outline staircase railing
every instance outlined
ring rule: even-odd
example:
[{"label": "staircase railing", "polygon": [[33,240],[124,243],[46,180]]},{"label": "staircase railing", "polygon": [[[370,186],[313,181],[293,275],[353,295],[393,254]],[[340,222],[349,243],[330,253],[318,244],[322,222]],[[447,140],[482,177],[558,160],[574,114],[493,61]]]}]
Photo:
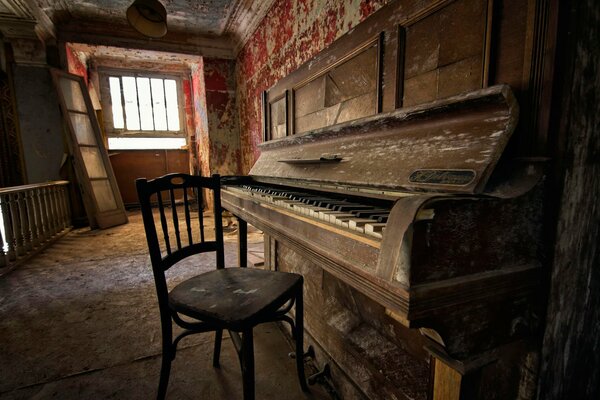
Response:
[{"label": "staircase railing", "polygon": [[71,215],[67,187],[69,181],[53,181],[46,183],[0,188],[0,274],[5,267],[18,263],[21,260],[38,252],[71,228]]}]

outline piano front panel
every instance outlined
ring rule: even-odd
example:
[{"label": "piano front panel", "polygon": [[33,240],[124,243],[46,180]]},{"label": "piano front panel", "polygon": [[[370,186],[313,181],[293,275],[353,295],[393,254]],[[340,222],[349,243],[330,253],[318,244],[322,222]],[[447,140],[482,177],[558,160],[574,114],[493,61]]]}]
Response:
[{"label": "piano front panel", "polygon": [[410,285],[423,284],[490,272],[522,267],[539,268],[539,257],[541,253],[541,225],[536,223],[541,219],[542,205],[539,187],[518,198],[501,200],[489,198],[457,199],[447,199],[432,202],[429,206],[435,216],[430,220],[416,222],[413,226],[413,244],[411,254],[411,263],[419,268],[411,268]]},{"label": "piano front panel", "polygon": [[316,349],[316,365],[329,363],[332,370],[332,380],[341,399],[359,399],[363,398],[408,400],[413,399],[426,400],[429,384],[429,354],[423,349],[427,341],[417,330],[408,329],[387,315],[384,307],[323,270],[321,266],[291,248],[281,241],[276,240],[275,260],[271,260],[273,267],[283,271],[300,273],[304,276],[305,332],[305,341]]}]

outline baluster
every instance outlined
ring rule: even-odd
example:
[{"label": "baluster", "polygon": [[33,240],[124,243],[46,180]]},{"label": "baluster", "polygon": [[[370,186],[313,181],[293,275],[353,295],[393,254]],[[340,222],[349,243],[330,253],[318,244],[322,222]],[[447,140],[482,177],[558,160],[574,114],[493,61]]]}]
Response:
[{"label": "baluster", "polygon": [[52,188],[48,186],[45,189],[45,196],[48,213],[49,231],[51,237],[56,234],[56,222],[55,213],[53,205],[52,192]]},{"label": "baluster", "polygon": [[33,248],[38,247],[40,243],[39,242],[39,236],[40,232],[39,229],[38,220],[36,216],[35,197],[35,189],[32,189],[26,192],[26,199],[27,211],[29,222],[29,227],[31,235],[31,244]]},{"label": "baluster", "polygon": [[63,206],[63,208],[65,212],[64,220],[65,228],[67,228],[71,226],[72,225],[69,198],[68,189],[67,185],[62,185],[61,187],[61,191]]},{"label": "baluster", "polygon": [[[5,244],[2,233],[3,229],[0,229],[0,269],[6,266],[8,262],[6,258],[4,250]],[[3,224],[3,219],[0,218],[0,224],[4,225]]]},{"label": "baluster", "polygon": [[54,215],[52,207],[51,195],[51,191],[49,187],[45,187],[44,192],[44,196],[46,207],[47,218],[48,218],[49,237],[53,237],[55,233],[55,222]]},{"label": "baluster", "polygon": [[19,215],[21,230],[21,235],[22,237],[24,250],[26,253],[32,251],[32,245],[30,227],[28,218],[28,214],[26,200],[26,192],[18,192],[17,195],[17,199],[19,210]]},{"label": "baluster", "polygon": [[21,256],[25,254],[25,250],[23,244],[23,238],[19,214],[18,197],[18,193],[13,193],[9,195],[9,208],[14,238],[16,251],[17,256]]},{"label": "baluster", "polygon": [[63,214],[61,198],[60,193],[60,187],[58,186],[54,186],[53,189],[57,213],[56,217],[57,219],[58,232],[62,232],[64,228],[63,219]]},{"label": "baluster", "polygon": [[49,239],[51,235],[50,234],[49,222],[46,204],[45,195],[45,188],[42,187],[38,189],[38,199],[41,219],[42,223],[43,237],[45,241]]},{"label": "baluster", "polygon": [[66,211],[64,207],[63,196],[63,187],[61,186],[56,186],[56,190],[57,206],[59,211],[58,215],[59,227],[60,232],[66,228]]},{"label": "baluster", "polygon": [[43,224],[43,218],[40,200],[40,189],[36,187],[33,191],[33,203],[35,211],[36,224],[38,232],[38,243],[40,244],[45,241],[46,237],[45,236]]},{"label": "baluster", "polygon": [[64,185],[60,185],[58,189],[59,189],[59,196],[62,212],[62,221],[63,229],[65,229],[69,226],[68,219],[68,210],[67,205],[65,199],[65,194],[66,190]]},{"label": "baluster", "polygon": [[0,211],[2,214],[2,219],[4,227],[5,237],[3,248],[7,248],[2,250],[6,252],[6,258],[10,261],[16,259],[16,254],[14,246],[14,237],[12,231],[10,216],[9,205],[9,195],[2,195],[0,198]]},{"label": "baluster", "polygon": [[9,261],[16,260],[15,242],[12,227],[11,221],[10,202],[10,195],[6,195],[2,196],[0,205],[3,219],[6,238],[7,250],[7,256]]},{"label": "baluster", "polygon": [[59,212],[56,186],[49,187],[50,191],[50,195],[51,207],[53,218],[53,227],[54,225],[53,233],[56,234],[61,231]]}]

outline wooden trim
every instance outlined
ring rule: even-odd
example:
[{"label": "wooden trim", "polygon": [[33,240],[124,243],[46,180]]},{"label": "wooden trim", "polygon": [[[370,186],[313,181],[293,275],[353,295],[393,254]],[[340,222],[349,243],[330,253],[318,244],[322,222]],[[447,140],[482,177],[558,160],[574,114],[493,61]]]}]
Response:
[{"label": "wooden trim", "polygon": [[[187,76],[183,73],[171,72],[141,71],[137,69],[118,68],[110,67],[98,67],[100,100],[104,111],[103,114],[105,132],[107,137],[114,137],[118,138],[129,137],[177,138],[184,138],[188,140],[186,119],[185,116],[185,102],[183,90],[183,81]],[[121,84],[121,100],[123,107],[123,113],[124,123],[126,123],[126,118],[124,104],[122,77],[126,76],[162,79],[171,79],[176,81],[177,89],[178,110],[180,127],[180,131],[174,131],[140,130],[136,130],[118,129],[114,128],[112,117],[112,104],[110,96],[109,76],[119,77]]]},{"label": "wooden trim", "polygon": [[486,25],[485,32],[482,60],[482,82],[481,87],[486,89],[489,85],[490,66],[491,56],[492,40],[493,32],[492,32],[494,24],[494,0],[487,0],[487,15],[485,25]]},{"label": "wooden trim", "polygon": [[243,196],[237,191],[233,192],[224,187],[222,191],[222,203],[224,208],[261,230],[312,261],[334,276],[385,307],[393,314],[399,315],[398,321],[407,327],[421,326],[426,319],[443,309],[463,304],[471,304],[499,298],[505,299],[527,296],[539,286],[541,270],[537,265],[528,265],[454,278],[438,282],[418,285],[408,288],[397,282],[378,277],[375,270],[371,271],[364,265],[357,265],[344,254],[338,254],[322,247],[323,243],[317,243],[292,232],[288,225],[283,226],[283,220],[294,220],[301,224],[309,224],[314,229],[331,231],[332,236],[353,240],[374,247],[378,252],[382,244],[354,233],[285,211],[277,207],[257,202],[253,198]]},{"label": "wooden trim", "polygon": [[398,24],[397,29],[397,62],[395,63],[396,73],[396,84],[395,103],[394,105],[396,109],[402,107],[403,103],[404,91],[405,69],[406,38],[406,28]]},{"label": "wooden trim", "polygon": [[[68,143],[70,151],[74,158],[76,167],[75,169],[79,183],[81,186],[85,209],[92,228],[105,228],[120,224],[127,223],[127,218],[123,203],[101,134],[100,129],[85,82],[81,76],[70,74],[58,69],[50,69],[51,73],[58,95],[64,122],[69,129],[69,138]],[[87,115],[93,131],[96,142],[96,147],[100,155],[106,174],[106,178],[111,188],[116,208],[111,210],[101,211],[88,174],[80,148],[87,145],[80,145],[70,116],[71,111],[67,106],[61,84],[61,79],[66,79],[77,82],[87,111]]]}]

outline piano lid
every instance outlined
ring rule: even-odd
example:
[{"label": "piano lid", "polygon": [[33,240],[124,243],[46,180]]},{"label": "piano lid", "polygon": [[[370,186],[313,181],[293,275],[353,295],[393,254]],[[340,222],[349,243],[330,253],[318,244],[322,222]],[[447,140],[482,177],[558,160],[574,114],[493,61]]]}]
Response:
[{"label": "piano lid", "polygon": [[258,180],[281,181],[296,185],[301,183],[361,188],[385,191],[423,191],[474,194],[482,192],[517,123],[518,117],[518,105],[508,85],[500,85],[413,107],[406,108],[260,144],[261,154],[249,174]]}]

